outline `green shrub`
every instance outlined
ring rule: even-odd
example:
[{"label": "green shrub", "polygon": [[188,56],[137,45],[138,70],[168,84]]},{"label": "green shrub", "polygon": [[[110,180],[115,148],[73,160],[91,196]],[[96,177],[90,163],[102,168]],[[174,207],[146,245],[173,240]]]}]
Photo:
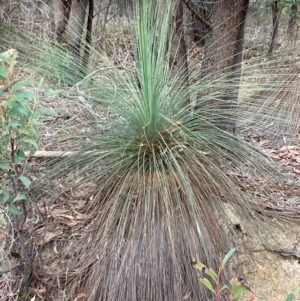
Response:
[{"label": "green shrub", "polygon": [[[29,92],[31,85],[28,81],[17,79],[14,73],[18,55],[16,50],[12,49],[0,54],[0,114],[1,118],[0,127],[0,209],[4,214],[0,214],[0,224],[7,224],[5,214],[10,213],[15,216],[24,216],[24,222],[26,218],[26,204],[29,199],[28,192],[31,182],[28,173],[31,167],[28,161],[29,156],[36,152],[38,148],[36,140],[38,136],[38,128],[45,123],[40,117],[43,115],[52,115],[56,113],[49,109],[37,109],[37,93]],[[55,91],[51,91],[43,95],[46,97],[58,93]],[[41,79],[40,85],[43,83]]]}]

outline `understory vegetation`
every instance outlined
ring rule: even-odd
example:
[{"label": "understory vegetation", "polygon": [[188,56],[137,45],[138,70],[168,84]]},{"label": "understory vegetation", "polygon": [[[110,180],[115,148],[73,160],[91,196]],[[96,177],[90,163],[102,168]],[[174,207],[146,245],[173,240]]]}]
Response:
[{"label": "understory vegetation", "polygon": [[[263,139],[288,146],[289,142],[299,140],[299,69],[296,58],[289,48],[275,54],[260,54],[220,69],[221,62],[203,71],[202,58],[195,59],[191,50],[182,56],[182,33],[174,19],[180,1],[143,0],[128,6],[124,24],[111,40],[101,37],[102,47],[97,47],[97,38],[93,35],[93,43],[87,38],[81,38],[79,56],[67,42],[48,41],[17,26],[0,25],[1,52],[11,49],[0,56],[1,62],[7,63],[5,55],[11,54],[11,69],[0,67],[1,148],[0,175],[1,186],[0,221],[6,226],[0,232],[3,242],[0,287],[4,293],[0,300],[38,300],[139,301],[216,300],[232,300],[248,289],[252,301],[256,296],[246,285],[232,276],[242,273],[238,256],[232,258],[233,264],[223,271],[239,238],[231,215],[237,216],[259,235],[264,220],[269,217],[299,222],[299,214],[294,207],[279,207],[269,197],[277,187],[296,181],[287,169],[258,146]],[[203,54],[212,58],[220,46],[216,40]],[[218,289],[198,276],[197,268],[215,280]],[[29,86],[22,78],[30,79],[36,86]],[[221,284],[227,279],[232,279],[223,290]],[[245,44],[245,54],[252,49]],[[10,75],[14,69],[15,83]],[[18,52],[20,63],[15,66]]]}]

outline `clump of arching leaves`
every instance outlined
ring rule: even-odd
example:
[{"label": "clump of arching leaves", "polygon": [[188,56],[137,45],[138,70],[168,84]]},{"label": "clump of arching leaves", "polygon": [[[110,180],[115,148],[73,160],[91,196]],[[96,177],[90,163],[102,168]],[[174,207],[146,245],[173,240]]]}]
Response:
[{"label": "clump of arching leaves", "polygon": [[[222,102],[224,91],[237,88],[236,83],[224,82],[225,76],[211,80],[205,78],[200,80],[199,71],[191,67],[188,82],[182,69],[175,72],[171,60],[172,44],[175,28],[172,19],[175,10],[173,1],[167,1],[165,5],[160,5],[161,1],[151,1],[143,0],[135,8],[133,22],[131,26],[134,70],[123,70],[111,64],[109,60],[95,51],[93,55],[105,66],[98,69],[93,65],[92,82],[89,76],[75,87],[87,93],[92,101],[113,114],[104,131],[96,120],[78,140],[57,136],[57,140],[64,139],[68,149],[77,151],[50,164],[44,180],[52,180],[46,199],[51,200],[64,196],[70,196],[83,191],[85,204],[78,213],[86,217],[71,239],[67,249],[57,246],[61,260],[69,263],[67,276],[64,272],[60,280],[67,294],[64,300],[73,300],[84,294],[89,301],[182,300],[186,295],[193,300],[208,300],[212,295],[199,284],[191,258],[196,258],[215,269],[231,245],[229,236],[230,228],[224,203],[243,218],[255,219],[255,214],[236,183],[228,175],[228,171],[239,172],[244,169],[272,181],[276,173],[261,154],[240,136],[223,130],[222,122],[229,117],[229,123],[244,115],[237,111],[225,112],[221,105],[214,106],[215,101]],[[63,82],[65,67],[70,58],[64,55],[62,50],[49,48],[48,57],[44,46],[36,63],[57,55],[57,72],[49,72],[48,64],[41,64],[37,70],[40,74],[58,76]],[[42,194],[38,184],[34,195]]]},{"label": "clump of arching leaves", "polygon": [[[34,88],[27,80],[17,79],[14,73],[16,66],[18,54],[16,50],[11,49],[3,53],[0,53],[0,115],[1,119],[0,126],[0,225],[7,225],[6,215],[10,214],[18,218],[17,231],[21,228],[21,223],[26,221],[26,205],[29,201],[29,197],[28,192],[30,187],[31,181],[28,175],[31,167],[28,157],[38,150],[38,146],[36,141],[38,136],[38,128],[44,124],[44,120],[40,116],[55,115],[55,111],[48,109],[37,109],[37,97],[36,93],[27,91]],[[44,94],[44,98],[54,95],[59,91],[50,91]],[[10,254],[15,257],[20,258],[20,254],[14,252]],[[0,275],[4,272],[0,271]],[[42,84],[42,79],[40,85]]]}]

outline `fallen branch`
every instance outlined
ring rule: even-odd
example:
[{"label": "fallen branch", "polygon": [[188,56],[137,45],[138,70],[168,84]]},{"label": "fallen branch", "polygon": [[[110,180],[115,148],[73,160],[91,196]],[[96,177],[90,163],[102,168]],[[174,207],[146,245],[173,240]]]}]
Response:
[{"label": "fallen branch", "polygon": [[44,158],[61,157],[65,157],[70,156],[76,154],[76,152],[72,151],[36,151],[34,154],[30,155],[30,152],[25,152],[25,156],[27,157],[36,158]]},{"label": "fallen branch", "polygon": [[300,259],[300,251],[288,249],[282,248],[271,246],[270,246],[263,244],[263,246],[265,249],[270,251],[279,253],[281,256],[288,257],[294,257],[298,259]]}]

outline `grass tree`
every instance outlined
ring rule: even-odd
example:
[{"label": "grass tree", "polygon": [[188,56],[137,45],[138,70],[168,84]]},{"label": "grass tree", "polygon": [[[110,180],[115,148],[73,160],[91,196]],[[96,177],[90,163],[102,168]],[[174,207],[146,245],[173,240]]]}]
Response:
[{"label": "grass tree", "polygon": [[[85,192],[87,203],[81,213],[86,217],[70,242],[71,247],[65,256],[72,259],[67,272],[59,282],[65,284],[67,296],[63,300],[73,300],[83,293],[88,301],[104,300],[131,301],[145,300],[149,301],[166,300],[208,300],[210,296],[208,291],[200,285],[192,262],[194,258],[215,269],[231,246],[230,231],[225,204],[236,211],[243,218],[253,219],[250,207],[236,183],[227,175],[230,171],[253,170],[259,175],[271,178],[273,171],[261,154],[239,136],[224,130],[222,124],[226,118],[237,118],[236,112],[225,111],[223,106],[214,106],[215,101],[223,100],[220,91],[224,91],[224,82],[221,75],[216,79],[201,78],[196,68],[190,68],[189,85],[186,80],[185,68],[174,74],[171,61],[172,32],[176,31],[176,25],[172,23],[175,7],[173,1],[167,1],[164,6],[159,5],[160,1],[143,0],[135,7],[132,28],[132,40],[134,69],[126,72],[116,67],[100,56],[106,66],[94,71],[92,83],[86,84],[92,94],[93,100],[101,104],[101,108],[114,113],[105,131],[101,131],[95,122],[77,141],[70,139],[69,148],[76,152],[49,165],[49,171],[46,176],[51,180],[51,189],[48,193],[52,200],[57,190],[57,197],[80,190]],[[50,55],[60,60],[64,57],[58,50]],[[49,75],[46,64],[40,66],[39,72]],[[233,80],[231,88],[225,80],[226,89],[236,89],[238,84]],[[236,110],[235,106],[226,106],[227,110]],[[61,248],[62,258],[65,249]]]}]

